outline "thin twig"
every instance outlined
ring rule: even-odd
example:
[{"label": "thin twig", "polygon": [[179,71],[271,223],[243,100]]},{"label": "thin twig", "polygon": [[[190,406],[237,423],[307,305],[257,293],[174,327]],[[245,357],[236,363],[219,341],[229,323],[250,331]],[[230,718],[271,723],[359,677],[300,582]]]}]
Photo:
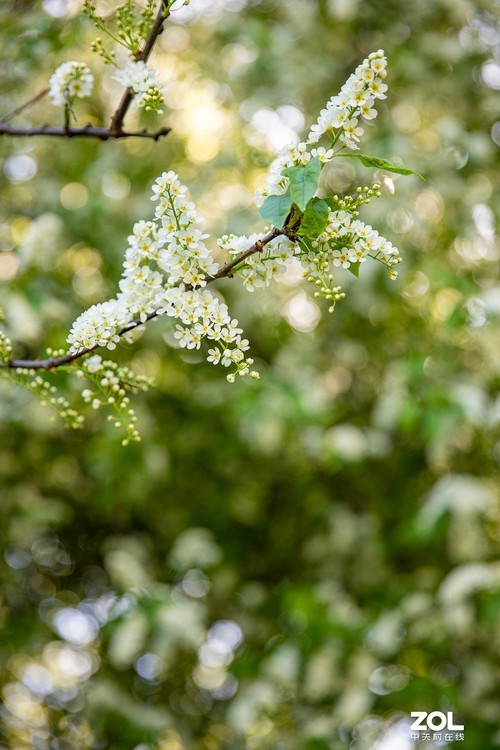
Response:
[{"label": "thin twig", "polygon": [[27,108],[34,104],[42,98],[49,92],[49,87],[45,88],[32,98],[1,118],[1,123],[7,123],[13,118]]},{"label": "thin twig", "polygon": [[[27,360],[21,359],[11,359],[4,363],[0,363],[0,369],[27,369],[53,371],[57,368],[71,363],[101,347],[96,345],[90,348],[85,348],[75,352],[65,354],[59,357],[50,357],[46,359]],[[252,244],[247,250],[221,267],[215,275],[206,278],[206,285],[225,277],[232,277],[232,270],[250,256],[262,251],[266,245],[279,236],[285,234],[285,230],[274,228],[261,239]],[[148,314],[145,320],[135,319],[125,326],[117,335],[122,336],[149,321],[164,313],[164,309],[160,308]],[[186,285],[185,290],[193,289],[190,285]]]},{"label": "thin twig", "polygon": [[[170,14],[170,10],[165,8],[163,0],[160,0],[160,6],[154,22],[151,28],[143,48],[135,56],[135,61],[147,61],[157,39],[163,30],[163,24]],[[121,132],[124,118],[133,99],[133,93],[129,87],[124,93],[118,106],[111,119],[109,130],[113,133],[117,133]]]},{"label": "thin twig", "polygon": [[31,127],[17,127],[1,123],[0,121],[0,135],[6,134],[14,136],[32,136],[75,137],[94,137],[104,141],[110,139],[137,138],[148,138],[156,141],[160,138],[167,135],[171,131],[171,127],[163,127],[156,131],[151,132],[146,130],[136,131],[126,131],[122,130],[114,132],[107,128],[88,125],[81,127],[64,127],[47,125]]},{"label": "thin twig", "polygon": [[65,104],[64,109],[64,129],[66,133],[67,134],[70,128],[70,122],[71,110],[68,100]]}]

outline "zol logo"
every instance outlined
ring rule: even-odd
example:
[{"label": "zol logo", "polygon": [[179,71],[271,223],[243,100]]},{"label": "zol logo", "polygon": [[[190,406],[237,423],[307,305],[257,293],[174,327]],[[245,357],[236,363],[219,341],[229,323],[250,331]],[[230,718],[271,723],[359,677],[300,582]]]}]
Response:
[{"label": "zol logo", "polygon": [[464,725],[455,724],[452,711],[445,713],[438,711],[434,711],[429,713],[420,711],[411,712],[411,717],[415,719],[410,728],[413,731],[439,731],[444,730],[451,731],[455,730],[460,731],[464,729]]}]

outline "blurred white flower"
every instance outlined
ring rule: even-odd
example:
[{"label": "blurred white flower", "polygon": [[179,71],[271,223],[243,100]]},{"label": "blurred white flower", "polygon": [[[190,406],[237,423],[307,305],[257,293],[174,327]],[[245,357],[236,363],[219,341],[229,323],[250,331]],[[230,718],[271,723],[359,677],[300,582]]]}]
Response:
[{"label": "blurred white flower", "polygon": [[134,102],[138,107],[148,110],[154,110],[161,113],[158,107],[164,100],[163,93],[163,89],[159,80],[157,72],[149,68],[144,61],[128,61],[124,69],[118,69],[113,78],[124,86],[130,88],[135,95]]},{"label": "blurred white flower", "polygon": [[427,499],[420,512],[419,519],[423,528],[429,528],[447,511],[465,518],[482,513],[489,507],[492,500],[492,491],[482,479],[470,475],[448,474],[437,481],[428,494]]},{"label": "blurred white flower", "polygon": [[208,529],[195,527],[185,531],[178,536],[173,546],[169,559],[171,564],[178,570],[188,570],[195,567],[202,568],[207,568],[215,566],[220,562],[222,554],[220,548],[217,544],[212,534]]},{"label": "blurred white flower", "polygon": [[94,78],[90,70],[86,64],[82,62],[69,61],[59,66],[50,78],[49,87],[49,95],[54,105],[59,106],[70,104],[74,97],[83,98],[87,97],[91,94],[94,82]]},{"label": "blurred white flower", "polygon": [[475,562],[462,565],[455,568],[445,577],[438,591],[438,597],[444,606],[450,606],[461,602],[478,591],[490,590],[500,588],[500,562],[490,563],[483,563]]}]

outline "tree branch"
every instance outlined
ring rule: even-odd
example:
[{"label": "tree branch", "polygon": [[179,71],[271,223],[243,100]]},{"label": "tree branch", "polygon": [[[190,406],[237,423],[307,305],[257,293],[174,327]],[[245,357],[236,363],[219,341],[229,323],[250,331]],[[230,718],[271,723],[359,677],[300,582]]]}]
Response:
[{"label": "tree branch", "polygon": [[114,132],[107,128],[88,125],[81,127],[66,127],[46,125],[31,127],[16,127],[0,122],[0,135],[5,134],[16,136],[39,136],[66,137],[70,138],[75,137],[93,137],[105,141],[109,139],[138,138],[148,138],[156,141],[160,138],[167,135],[171,131],[171,127],[163,127],[156,131],[150,132],[146,130],[136,131],[128,131],[122,130]]},{"label": "tree branch", "polygon": [[[154,22],[151,28],[143,48],[135,56],[136,62],[140,61],[147,62],[156,41],[163,30],[163,24],[170,14],[170,10],[165,8],[163,0],[160,0],[160,6]],[[120,133],[122,128],[124,118],[133,99],[133,93],[129,87],[124,93],[120,102],[111,120],[109,129],[111,133]]]},{"label": "tree branch", "polygon": [[[50,357],[46,359],[27,360],[21,359],[11,359],[4,363],[0,362],[0,369],[28,369],[52,371],[59,367],[70,364],[84,356],[102,347],[97,345],[91,348],[82,349],[76,352],[67,353],[59,357]],[[262,251],[266,245],[279,236],[284,235],[286,230],[274,228],[261,239],[252,244],[248,249],[221,267],[214,276],[206,277],[206,285],[222,278],[232,277],[234,268],[252,255]],[[122,329],[118,335],[122,336],[149,321],[160,315],[163,311],[159,308],[148,315],[145,321],[138,319],[133,320]],[[192,289],[191,285],[187,285],[186,290]]]},{"label": "tree branch", "polygon": [[231,277],[233,269],[251,255],[262,251],[267,244],[278,236],[285,234],[284,230],[279,230],[275,228],[261,240],[257,240],[249,249],[224,265],[211,279],[212,281],[224,277]]}]

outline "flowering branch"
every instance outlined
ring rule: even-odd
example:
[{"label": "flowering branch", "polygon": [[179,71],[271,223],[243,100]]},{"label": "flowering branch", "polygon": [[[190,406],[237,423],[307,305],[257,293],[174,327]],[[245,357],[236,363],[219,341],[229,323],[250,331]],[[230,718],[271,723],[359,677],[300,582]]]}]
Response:
[{"label": "flowering branch", "polygon": [[286,228],[282,229],[273,228],[267,235],[260,240],[255,241],[250,248],[223,266],[211,279],[211,281],[225,277],[232,277],[232,272],[234,268],[238,266],[251,256],[262,251],[267,244],[279,236],[287,234]]},{"label": "flowering branch", "polygon": [[[163,30],[164,23],[170,14],[170,8],[161,0],[160,6],[143,48],[134,57],[136,62],[147,62],[156,41]],[[123,96],[111,120],[109,131],[114,137],[122,131],[123,120],[134,97],[132,89],[128,87]]]},{"label": "flowering branch", "polygon": [[140,138],[144,138],[151,139],[156,141],[160,138],[167,135],[171,131],[171,127],[163,127],[156,131],[151,132],[144,129],[139,131],[129,131],[121,130],[113,133],[109,128],[91,126],[90,124],[83,127],[75,127],[53,126],[47,125],[31,127],[23,127],[19,128],[0,122],[0,135],[5,134],[15,136],[40,136],[67,137],[71,138],[76,137],[93,137],[105,141],[109,139]]},{"label": "flowering branch", "polygon": [[[66,63],[60,67],[65,69],[58,79],[53,82],[54,76],[51,80],[51,88],[44,89],[34,97],[0,119],[0,135],[23,136],[30,137],[42,135],[57,137],[93,137],[101,140],[129,138],[131,137],[148,138],[156,141],[170,132],[171,128],[163,127],[152,133],[146,130],[136,131],[124,131],[123,122],[129,107],[137,92],[131,85],[127,87],[112,117],[108,128],[87,125],[83,127],[71,127],[69,123],[71,94],[79,96],[88,95],[94,79],[86,67],[84,74],[74,75],[75,66],[83,67],[83,64],[73,63]],[[49,92],[54,100],[54,89],[63,86],[65,122],[63,127],[48,125],[17,127],[6,124],[16,115],[35,103]],[[143,47],[133,55],[134,62],[145,64],[148,59],[170,13],[170,4],[161,0],[157,14],[146,38]],[[70,88],[76,78],[85,79],[82,87],[88,86],[88,92],[82,90],[81,83],[79,89],[74,91]],[[149,74],[149,85],[154,75]]]},{"label": "flowering branch", "polygon": [[[0,362],[0,369],[21,369],[50,371],[73,362],[101,347],[97,344],[93,346],[85,348],[59,356],[52,356],[45,359],[28,360],[24,359],[10,359],[4,362]],[[250,256],[260,252],[271,242],[279,236],[285,234],[283,230],[274,228],[260,239],[255,241],[248,249],[221,267],[217,273],[205,280],[207,285],[221,278],[232,278],[233,269],[242,263]],[[120,337],[130,332],[139,326],[161,315],[164,310],[160,308],[151,312],[143,319],[135,319],[121,329],[118,334]],[[192,289],[191,285],[186,285],[183,291],[188,291]]]},{"label": "flowering branch", "polygon": [[[357,277],[363,264],[370,258],[386,266],[390,280],[398,277],[399,251],[392,243],[358,218],[358,209],[380,195],[379,184],[357,188],[355,194],[317,196],[322,169],[339,157],[359,159],[361,165],[399,174],[418,174],[402,164],[359,152],[357,145],[364,130],[360,122],[372,120],[377,116],[376,100],[386,98],[386,59],[382,49],[364,59],[337,94],[330,99],[311,128],[307,142],[285,146],[270,167],[266,186],[257,193],[256,202],[270,230],[263,236],[224,235],[216,242],[231,258],[220,267],[204,240],[209,236],[197,227],[203,222],[175,171],[164,172],[153,183],[151,200],[156,203],[153,219],[137,221],[129,238],[116,296],[91,306],[75,320],[67,338],[70,348],[68,352],[47,350],[48,359],[24,360],[12,358],[12,343],[0,330],[0,373],[7,374],[57,410],[70,426],[80,426],[80,418],[68,405],[64,397],[57,397],[51,384],[34,371],[51,371],[80,360],[75,376],[89,380],[93,387],[82,392],[83,400],[95,409],[110,407],[116,412],[107,418],[126,432],[123,444],[140,439],[133,410],[127,394],[150,387],[147,381],[99,354],[88,355],[104,347],[113,350],[124,335],[162,314],[177,321],[174,336],[181,348],[200,349],[204,342],[210,342],[206,361],[229,369],[226,379],[231,384],[239,377],[259,378],[252,357],[248,357],[249,343],[224,301],[205,287],[219,279],[239,276],[249,292],[284,278],[289,263],[299,265],[305,278],[315,285],[314,296],[328,300],[330,313],[345,295],[336,280],[335,269],[345,269]],[[172,2],[163,3],[153,22],[154,0],[147,0],[148,24],[141,37],[135,35],[127,3],[119,5],[122,42],[134,59],[114,77],[128,87],[108,131],[100,128],[100,137],[126,137],[121,125],[133,96],[137,105],[156,111],[163,100],[154,71],[148,69],[145,62],[169,12]],[[51,96],[69,112],[74,96],[85,96],[94,79],[85,63],[69,62],[59,67],[51,78]],[[105,30],[104,19],[96,16],[93,0],[84,0],[97,27]],[[106,60],[114,64],[111,56],[98,40],[95,47]]]}]

